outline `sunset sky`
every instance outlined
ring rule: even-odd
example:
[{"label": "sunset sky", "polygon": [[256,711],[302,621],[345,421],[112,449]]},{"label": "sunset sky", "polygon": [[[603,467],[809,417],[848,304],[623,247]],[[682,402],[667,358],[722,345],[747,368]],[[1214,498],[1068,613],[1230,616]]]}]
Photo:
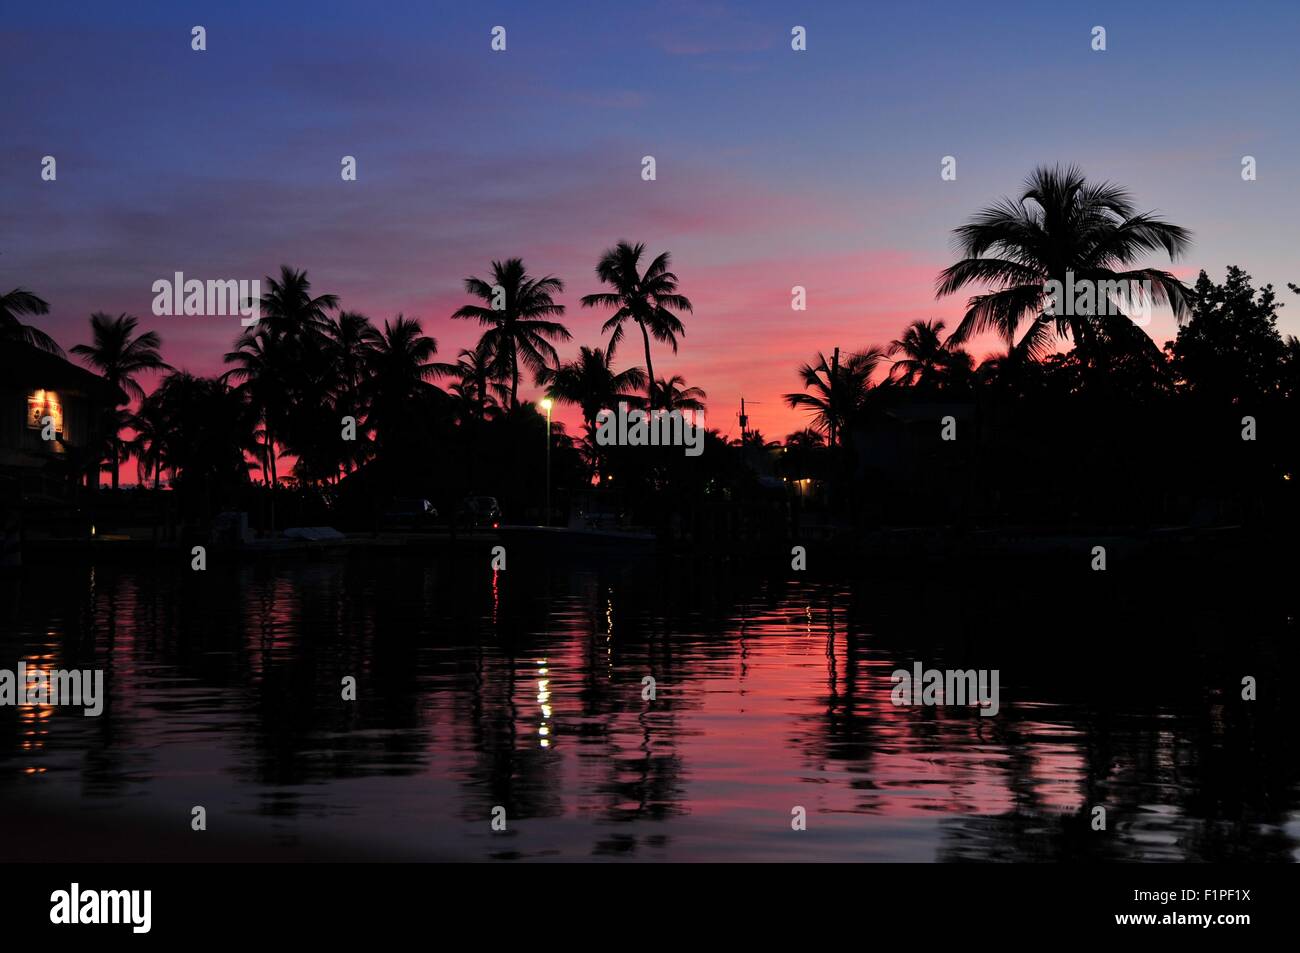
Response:
[{"label": "sunset sky", "polygon": [[[561,276],[573,338],[560,355],[597,343],[605,313],[578,308],[579,296],[599,289],[592,269],[601,251],[623,238],[672,252],[682,290],[696,305],[678,356],[658,347],[654,367],[709,391],[709,425],[736,435],[739,396],[752,400],[752,423],[772,439],[804,425],[779,396],[798,387],[795,368],[817,351],[888,343],[913,318],[958,318],[964,299],[934,300],[934,276],[954,260],[950,232],[979,208],[1017,190],[1034,164],[1064,162],[1130,187],[1138,204],[1194,231],[1193,252],[1173,270],[1186,278],[1238,264],[1281,290],[1284,333],[1300,333],[1300,301],[1284,285],[1300,279],[1300,135],[1296,122],[1300,9],[1293,2],[1236,6],[1188,1],[1172,19],[1127,3],[1089,3],[1068,11],[1040,3],[890,5],[754,2],[539,3],[355,2],[182,4],[143,0],[123,5],[46,2],[7,8],[0,33],[5,135],[0,147],[0,290],[24,286],[50,301],[53,314],[39,322],[66,347],[87,338],[90,311],[129,312],[162,335],[166,360],[195,372],[216,373],[238,330],[238,318],[153,317],[151,284],[160,277],[259,278],[289,263],[378,323],[400,312],[420,318],[448,361],[480,331],[448,316],[465,301],[463,277],[486,274],[490,260],[520,255],[532,273]],[[357,156],[359,181],[340,181],[341,156]],[[808,311],[791,312],[790,286],[807,286]],[[1241,181],[1241,156],[1257,157],[1258,182]],[[808,52],[790,50],[790,28],[807,27]],[[491,27],[507,27],[507,52],[489,50]],[[1160,343],[1172,335],[1172,320],[1161,314],[1150,329]],[[190,50],[190,28],[206,26],[208,51]],[[656,156],[658,181],[641,181],[641,156]],[[940,181],[942,156],[957,157],[957,181]],[[57,182],[40,180],[42,156],[58,159]],[[1092,26],[1106,26],[1108,50],[1090,50]],[[619,364],[644,363],[631,339]],[[976,341],[977,358],[995,345]]]}]

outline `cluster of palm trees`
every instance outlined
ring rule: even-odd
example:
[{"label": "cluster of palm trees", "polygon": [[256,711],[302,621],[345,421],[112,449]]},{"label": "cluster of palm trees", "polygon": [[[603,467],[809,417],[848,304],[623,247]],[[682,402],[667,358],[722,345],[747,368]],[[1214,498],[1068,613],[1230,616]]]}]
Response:
[{"label": "cluster of palm trees", "polygon": [[932,397],[969,391],[978,379],[972,356],[957,343],[956,335],[944,336],[945,324],[942,320],[918,320],[911,323],[900,337],[884,347],[872,346],[841,356],[837,350],[830,359],[820,351],[813,361],[800,366],[798,373],[805,390],[784,394],[784,400],[791,408],[809,412],[814,427],[787,437],[804,443],[824,437],[831,446],[843,446],[851,429],[868,414],[874,405],[904,388],[910,395]]},{"label": "cluster of palm trees", "polygon": [[[164,363],[155,332],[138,333],[135,317],[92,315],[93,342],[72,351],[139,403],[134,415],[117,408],[105,457],[116,487],[118,463],[135,458],[142,480],[169,472],[173,481],[258,469],[266,485],[278,485],[281,458],[296,458],[294,476],[305,484],[333,481],[377,457],[401,458],[435,426],[466,431],[533,411],[520,401],[520,383],[528,375],[552,399],[579,409],[586,433],[576,442],[591,472],[600,473],[602,452],[593,441],[597,414],[622,402],[653,409],[703,409],[706,394],[677,376],[655,377],[651,340],[676,352],[692,303],[680,293],[667,251],[650,259],[644,245],[620,242],[600,256],[595,271],[602,290],[581,297],[581,306],[607,311],[603,346],[580,346],[572,360],[561,360],[556,346],[569,341],[560,277],[531,275],[518,257],[492,262],[485,277],[468,276],[463,287],[472,300],[450,316],[482,327],[480,340],[449,363],[437,362],[438,345],[417,321],[400,315],[378,327],[362,314],[340,309],[336,295],[314,293],[306,272],[284,267],[258,302],[261,319],[242,333],[225,359],[230,369],[214,380],[197,379]],[[1132,377],[1153,388],[1182,386],[1177,376],[1214,358],[1191,334],[1185,349],[1211,358],[1182,358],[1172,342],[1163,352],[1135,323],[1109,309],[1053,311],[1048,305],[1049,282],[1145,282],[1154,303],[1167,304],[1180,322],[1241,288],[1186,287],[1169,272],[1139,265],[1142,256],[1159,251],[1174,259],[1188,247],[1188,231],[1136,208],[1123,188],[1088,181],[1077,168],[1035,169],[1021,194],[985,208],[956,230],[962,258],[937,277],[939,298],[972,288],[963,317],[949,334],[943,321],[915,321],[887,346],[818,355],[797,370],[804,389],[783,396],[789,407],[810,413],[809,426],[786,437],[786,448],[797,456],[844,445],[875,404],[900,396],[972,395],[985,389],[1021,398],[1050,375],[1068,389],[1113,389]],[[0,341],[12,339],[57,352],[58,345],[23,319],[48,313],[44,300],[18,288],[0,298]],[[628,330],[639,331],[645,365],[616,368],[613,363]],[[1000,336],[1006,347],[977,365],[965,347],[975,335]],[[209,417],[207,439],[225,441],[223,453],[199,449],[194,413]],[[167,375],[147,397],[138,378],[150,371]],[[765,448],[770,443],[754,431],[743,442]],[[350,418],[357,439],[342,437]],[[226,424],[211,427],[212,415],[221,414]]]},{"label": "cluster of palm trees", "polygon": [[[638,366],[615,371],[613,357],[629,323],[641,331],[647,369],[651,367],[650,338],[676,347],[684,329],[679,314],[692,311],[689,299],[679,293],[666,251],[644,265],[645,245],[620,242],[601,256],[595,271],[605,290],[581,298],[584,307],[609,309],[606,347],[581,347],[575,360],[562,362],[554,345],[572,339],[561,319],[566,307],[555,300],[565,287],[557,276],[531,276],[520,258],[492,262],[488,278],[466,277],[464,290],[476,300],[456,310],[452,318],[477,322],[484,330],[475,347],[461,350],[455,363],[437,362],[438,344],[417,321],[401,315],[378,326],[362,314],[341,309],[336,295],[315,293],[306,272],[283,266],[278,277],[267,277],[258,305],[261,319],[243,331],[224,358],[229,370],[209,380],[173,368],[163,360],[157,332],[139,332],[135,316],[95,314],[91,316],[92,343],[76,345],[71,352],[124,392],[137,409],[113,408],[103,460],[116,490],[119,465],[134,458],[141,484],[169,475],[173,484],[259,471],[268,487],[281,483],[281,460],[295,457],[294,477],[305,484],[333,481],[380,455],[400,456],[428,433],[429,420],[470,428],[520,413],[520,380],[528,374],[553,400],[580,408],[587,427],[586,450],[594,460],[600,454],[591,438],[598,410],[622,400],[641,406],[702,410],[705,393],[676,375],[659,379]],[[12,338],[62,355],[55,341],[21,319],[48,313],[48,304],[33,293],[17,288],[0,299],[0,340]],[[165,375],[147,396],[140,380],[147,372]],[[221,417],[224,433],[214,432],[213,418]]]},{"label": "cluster of palm trees", "polygon": [[[152,331],[134,334],[139,321],[133,316],[122,314],[115,318],[105,313],[98,312],[91,315],[92,343],[74,345],[72,352],[98,371],[106,380],[115,385],[132,401],[144,402],[145,393],[137,378],[143,373],[172,370],[162,359],[160,352],[161,340],[158,334]],[[122,428],[134,425],[134,417],[122,408],[116,407],[109,411],[112,416],[111,424],[107,429],[109,443],[107,459],[112,463],[121,462],[131,453],[137,452],[140,446],[136,441],[126,446],[121,439]],[[110,465],[112,488],[118,489],[118,466]],[[155,459],[151,447],[149,460]]]},{"label": "cluster of palm trees", "polygon": [[[482,367],[486,375],[509,385],[498,388],[507,410],[517,407],[521,366],[534,375],[536,383],[548,385],[548,397],[580,407],[589,428],[598,410],[621,400],[638,400],[635,390],[645,390],[644,404],[655,407],[702,407],[703,391],[686,387],[682,377],[654,378],[650,338],[669,344],[675,354],[684,329],[679,312],[692,312],[691,302],[677,291],[678,278],[670,269],[670,253],[661,253],[641,269],[645,246],[621,241],[603,254],[596,267],[597,278],[610,290],[582,296],[582,307],[610,309],[612,313],[601,330],[610,337],[605,348],[581,346],[577,359],[561,364],[553,343],[571,340],[568,330],[556,320],[566,311],[553,297],[565,289],[562,280],[554,276],[530,277],[520,259],[492,262],[490,281],[471,276],[464,281],[466,291],[486,303],[460,307],[451,317],[476,321],[486,329],[475,351],[461,353],[468,367]],[[641,330],[646,366],[615,372],[611,364],[629,321]]]},{"label": "cluster of palm trees", "polygon": [[[1113,282],[1148,287],[1154,304],[1168,304],[1180,322],[1189,316],[1191,291],[1168,271],[1135,265],[1144,253],[1163,250],[1173,260],[1189,246],[1190,233],[1149,213],[1138,213],[1126,190],[1108,183],[1090,183],[1077,167],[1040,167],[1029,176],[1023,193],[983,209],[955,232],[963,258],[939,274],[936,294],[942,298],[972,286],[983,289],[969,299],[962,321],[945,338],[943,321],[915,321],[888,347],[869,347],[830,361],[822,353],[799,370],[805,391],[784,395],[788,406],[809,411],[816,427],[834,445],[842,443],[854,422],[877,400],[883,400],[899,385],[924,393],[968,392],[977,384],[1012,386],[1055,358],[1054,352],[1062,340],[1073,344],[1072,358],[1083,366],[1094,383],[1103,381],[1117,364],[1139,361],[1154,370],[1163,358],[1157,344],[1117,308],[1050,308],[1049,282]],[[978,368],[964,346],[974,335],[993,332],[1006,343],[1006,351],[986,359]],[[892,359],[887,373],[877,374]]]}]

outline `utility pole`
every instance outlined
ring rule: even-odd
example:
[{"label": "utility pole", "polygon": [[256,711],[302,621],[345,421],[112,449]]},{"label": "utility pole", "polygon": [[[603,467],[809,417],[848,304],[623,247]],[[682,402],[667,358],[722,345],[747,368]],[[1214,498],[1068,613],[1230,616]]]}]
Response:
[{"label": "utility pole", "polygon": [[[740,402],[740,411],[738,415],[741,429],[742,447],[748,434],[748,416],[746,412],[746,399],[741,395]],[[750,400],[749,404],[759,404],[760,402]]]}]

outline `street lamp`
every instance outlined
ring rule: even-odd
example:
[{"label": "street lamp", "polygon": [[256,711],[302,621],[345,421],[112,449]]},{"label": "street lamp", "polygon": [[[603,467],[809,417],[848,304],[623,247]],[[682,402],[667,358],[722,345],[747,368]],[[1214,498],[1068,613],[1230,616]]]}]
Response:
[{"label": "street lamp", "polygon": [[548,397],[541,400],[540,405],[546,412],[546,474],[545,481],[546,487],[544,521],[543,525],[549,526],[549,520],[551,512],[550,477],[550,463],[551,413],[554,402]]}]

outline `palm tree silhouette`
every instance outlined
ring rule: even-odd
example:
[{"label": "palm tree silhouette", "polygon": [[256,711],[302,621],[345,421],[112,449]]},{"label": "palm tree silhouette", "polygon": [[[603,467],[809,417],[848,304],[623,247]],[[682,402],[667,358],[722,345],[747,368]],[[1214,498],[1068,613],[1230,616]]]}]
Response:
[{"label": "palm tree silhouette", "polygon": [[653,389],[654,396],[652,405],[664,410],[687,410],[699,412],[704,411],[707,394],[702,388],[685,386],[686,382],[682,375],[674,375],[668,379],[660,378],[655,381]]},{"label": "palm tree silhouette", "polygon": [[[505,399],[509,389],[493,379],[495,360],[490,341],[481,342],[473,349],[461,349],[455,369],[457,380],[447,388],[453,396],[458,407],[457,416],[462,421],[482,422],[500,409],[500,400]],[[496,397],[492,396],[495,389]]]},{"label": "palm tree silhouette", "polygon": [[[650,337],[672,344],[673,353],[677,353],[677,336],[685,334],[683,324],[674,311],[693,312],[691,301],[677,292],[677,276],[669,270],[670,254],[665,252],[656,257],[641,274],[638,267],[645,248],[643,242],[632,245],[624,240],[604,253],[595,270],[600,281],[610,286],[614,291],[586,295],[581,300],[583,307],[611,307],[616,311],[602,326],[602,333],[611,333],[606,353],[612,359],[624,333],[624,322],[630,318],[640,327],[643,337],[648,385],[655,381],[650,349]],[[647,395],[650,406],[654,407],[655,391],[651,385]]]},{"label": "palm tree silhouette", "polygon": [[396,445],[401,436],[410,431],[412,420],[429,399],[441,392],[432,382],[433,377],[456,372],[455,366],[431,361],[437,351],[436,339],[424,334],[418,320],[409,319],[399,314],[393,322],[386,321],[378,340],[370,351],[369,374],[363,387],[370,409],[368,424],[381,447]]},{"label": "palm tree silhouette", "polygon": [[802,365],[798,372],[806,389],[813,393],[788,393],[784,395],[785,402],[793,409],[807,409],[811,413],[815,428],[828,435],[831,447],[844,445],[846,426],[852,422],[863,408],[872,387],[871,378],[885,356],[879,347],[872,347],[849,355],[834,369],[820,351],[815,362]]},{"label": "palm tree silhouette", "polygon": [[237,343],[237,349],[226,354],[223,361],[237,365],[222,376],[224,382],[236,381],[234,389],[244,397],[257,415],[260,425],[257,431],[259,440],[255,456],[259,460],[265,485],[270,488],[278,483],[278,448],[279,422],[287,411],[280,402],[286,395],[279,384],[284,372],[280,365],[282,350],[275,350],[269,333],[245,333]]},{"label": "palm tree silhouette", "polygon": [[627,400],[632,396],[629,392],[646,386],[646,372],[637,366],[620,372],[613,371],[609,357],[601,348],[581,346],[577,358],[554,369],[546,369],[539,376],[539,383],[546,385],[548,396],[557,401],[580,407],[588,432],[594,431],[597,416],[601,410],[612,408],[621,400]]},{"label": "palm tree silhouette", "polygon": [[547,387],[546,395],[559,402],[578,406],[582,412],[585,432],[579,446],[580,455],[596,476],[600,477],[605,470],[606,450],[597,440],[597,418],[603,410],[612,409],[621,401],[636,403],[638,399],[633,392],[646,386],[647,378],[645,371],[637,366],[617,373],[611,368],[609,355],[600,348],[581,346],[576,359],[540,373],[537,382]]},{"label": "palm tree silhouette", "polygon": [[365,315],[349,311],[341,311],[327,329],[329,351],[333,366],[337,392],[342,405],[355,413],[361,409],[357,403],[357,395],[365,375],[370,354],[381,338],[379,331]]},{"label": "palm tree silhouette", "polygon": [[125,448],[128,455],[137,461],[137,481],[142,487],[151,476],[154,489],[158,489],[166,457],[166,446],[169,424],[164,402],[165,393],[161,387],[142,401],[138,410],[131,418],[129,426],[134,431],[134,435]]},{"label": "palm tree silhouette", "polygon": [[788,450],[798,452],[808,452],[825,447],[826,443],[823,435],[815,429],[805,428],[787,435],[785,439],[785,445]]},{"label": "palm tree silhouette", "polygon": [[466,291],[486,302],[489,306],[465,305],[451,316],[458,319],[474,319],[487,329],[479,345],[494,356],[494,376],[510,380],[509,410],[517,408],[520,363],[535,373],[558,362],[558,355],[551,341],[568,341],[571,335],[565,326],[548,318],[564,314],[565,307],[553,301],[553,295],[563,291],[563,281],[553,276],[535,278],[527,274],[521,258],[491,262],[492,282],[471,276],[463,280]]},{"label": "palm tree silhouette", "polygon": [[249,467],[245,456],[253,447],[252,433],[257,413],[238,391],[230,388],[219,378],[199,377],[184,371],[176,371],[167,375],[147,400],[141,414],[150,418],[151,431],[148,450],[140,449],[160,471],[164,465],[171,471],[172,485],[200,491],[205,505],[210,503],[214,492],[246,481]]},{"label": "palm tree silhouette", "polygon": [[[328,373],[328,387],[332,403],[331,417],[350,416],[360,423],[365,417],[366,411],[361,393],[373,351],[381,339],[380,333],[365,315],[349,311],[342,311],[327,329]],[[358,440],[338,454],[345,470],[359,465],[365,457],[367,449],[363,440]]]},{"label": "palm tree silhouette", "polygon": [[[159,335],[152,330],[133,337],[139,319],[124,313],[115,318],[101,312],[91,314],[92,344],[76,344],[71,351],[127,396],[128,402],[143,400],[144,392],[136,378],[142,372],[172,370],[171,366],[163,361],[159,350],[161,343]],[[108,413],[112,490],[119,489],[119,465],[123,458],[120,430],[130,422],[127,415],[112,411]]]},{"label": "palm tree silhouette", "polygon": [[744,448],[750,448],[758,450],[771,450],[780,448],[781,444],[779,440],[770,440],[764,436],[760,430],[746,430],[741,436],[730,441],[733,446]]},{"label": "palm tree silhouette", "polygon": [[64,353],[57,343],[46,333],[21,321],[19,317],[27,315],[47,315],[49,310],[48,303],[33,293],[21,288],[15,288],[8,293],[0,296],[0,341],[18,341],[62,357]]},{"label": "palm tree silhouette", "polygon": [[260,320],[250,328],[248,333],[269,333],[273,338],[301,341],[305,339],[317,341],[329,333],[330,320],[329,313],[338,307],[338,297],[332,293],[312,297],[310,280],[305,270],[297,270],[282,264],[279,280],[266,276],[264,280],[270,290],[254,303],[260,304]]},{"label": "palm tree silhouette", "polygon": [[797,479],[808,477],[814,470],[814,465],[826,446],[825,436],[813,428],[805,428],[787,435],[785,439],[781,467],[787,477]]},{"label": "palm tree silhouette", "polygon": [[237,381],[236,391],[248,401],[260,419],[263,436],[262,457],[269,470],[269,486],[277,485],[279,448],[286,440],[295,410],[310,387],[310,375],[328,349],[330,326],[329,312],[337,308],[339,298],[331,293],[312,297],[311,284],[306,272],[292,269],[282,265],[279,280],[266,276],[267,293],[255,302],[260,308],[260,320],[245,330],[236,343],[236,349],[224,355],[226,363],[238,365],[223,376],[223,381]]},{"label": "palm tree silhouette", "polygon": [[890,343],[886,350],[888,356],[903,354],[902,358],[894,360],[890,373],[892,378],[905,385],[926,388],[939,386],[954,366],[969,362],[969,356],[942,339],[945,323],[940,320],[932,321],[916,320],[907,327],[901,337]]},{"label": "palm tree silhouette", "polygon": [[1045,353],[1055,338],[1070,338],[1085,358],[1098,361],[1110,352],[1152,351],[1155,343],[1130,320],[1121,314],[1047,314],[1046,282],[1055,280],[1066,286],[1068,273],[1077,281],[1149,282],[1153,303],[1170,305],[1179,322],[1189,314],[1188,291],[1171,273],[1157,269],[1129,267],[1143,254],[1163,249],[1174,260],[1190,244],[1190,232],[1147,213],[1136,214],[1127,190],[1109,183],[1091,184],[1077,167],[1038,167],[1029,177],[1018,201],[1008,198],[977,213],[972,222],[955,229],[964,258],[939,274],[936,295],[943,297],[975,283],[995,289],[969,298],[967,312],[949,340],[963,344],[971,334],[994,330],[1012,344],[1022,319],[1032,318],[1023,340],[1025,353],[1035,357]]}]

